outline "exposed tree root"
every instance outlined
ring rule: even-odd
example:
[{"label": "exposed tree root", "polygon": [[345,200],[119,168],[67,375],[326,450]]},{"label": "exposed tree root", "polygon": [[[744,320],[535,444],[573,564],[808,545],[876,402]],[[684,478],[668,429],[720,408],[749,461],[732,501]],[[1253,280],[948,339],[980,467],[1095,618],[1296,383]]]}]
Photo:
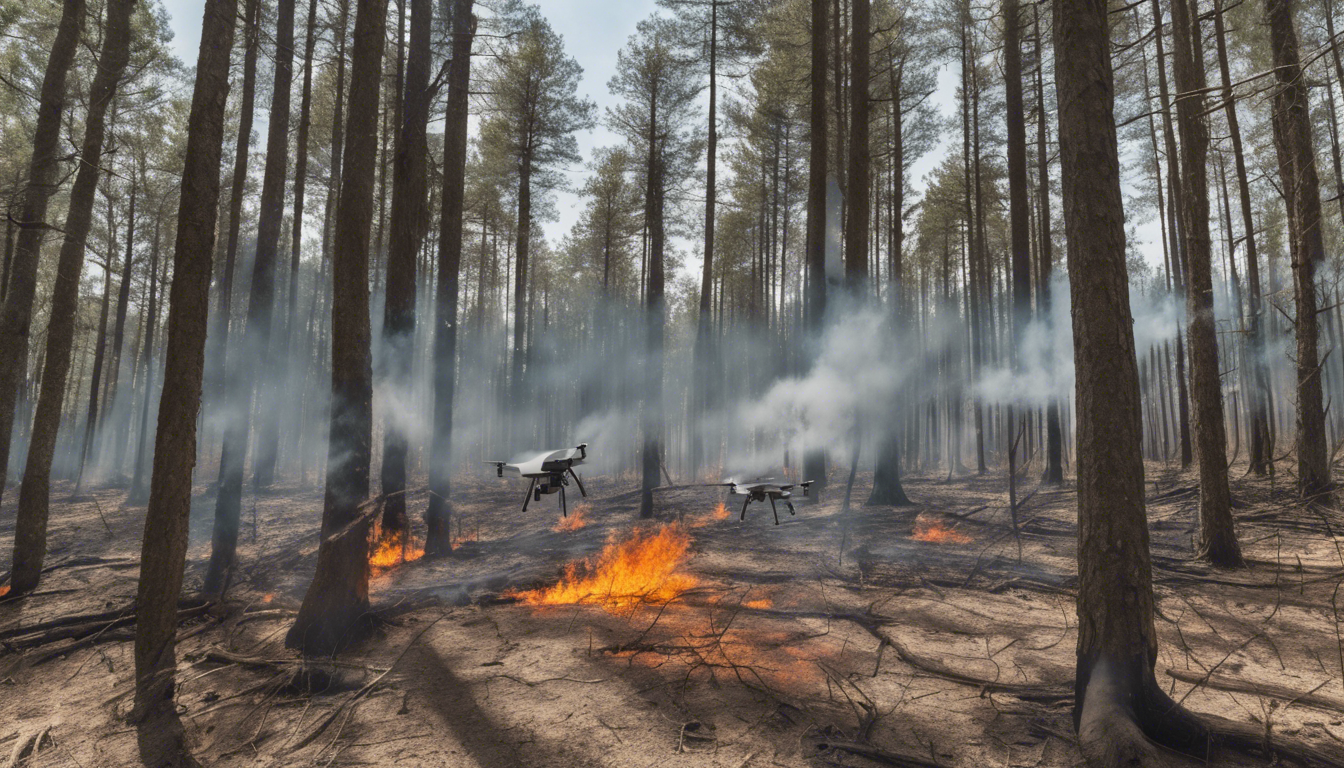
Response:
[{"label": "exposed tree root", "polygon": [[1250,694],[1282,701],[1286,704],[1298,704],[1317,709],[1339,712],[1344,712],[1344,700],[1315,692],[1320,686],[1310,691],[1297,691],[1278,685],[1254,683],[1221,675],[1196,673],[1183,670],[1168,668],[1165,673],[1174,679],[1200,686],[1226,691]]},{"label": "exposed tree root", "polygon": [[1334,754],[1293,739],[1272,739],[1271,728],[1238,723],[1214,716],[1197,716],[1169,698],[1157,684],[1144,654],[1119,661],[1101,655],[1089,665],[1079,662],[1080,678],[1075,688],[1082,694],[1074,714],[1080,748],[1089,765],[1108,768],[1119,766],[1170,766],[1186,764],[1177,754],[1207,763],[1226,750],[1243,754],[1260,755],[1275,761],[1286,760],[1306,766],[1337,765],[1344,763],[1344,753]]}]

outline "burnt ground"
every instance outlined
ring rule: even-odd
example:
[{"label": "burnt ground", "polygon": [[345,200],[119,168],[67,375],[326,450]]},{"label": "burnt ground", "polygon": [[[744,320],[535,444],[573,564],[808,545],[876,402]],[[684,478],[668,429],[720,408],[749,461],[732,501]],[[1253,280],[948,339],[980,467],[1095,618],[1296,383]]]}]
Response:
[{"label": "burnt ground", "polygon": [[[838,470],[821,499],[773,526],[768,507],[754,506],[745,523],[712,515],[721,490],[678,487],[657,492],[662,523],[678,519],[693,541],[685,570],[697,583],[668,604],[619,609],[592,605],[533,606],[509,597],[510,591],[554,584],[566,563],[592,555],[633,527],[639,497],[631,484],[591,477],[587,528],[557,533],[553,497],[520,513],[521,486],[512,481],[464,480],[457,486],[462,541],[453,557],[404,564],[372,581],[373,605],[383,620],[374,636],[333,661],[301,666],[281,642],[314,568],[321,495],[317,488],[281,487],[244,501],[240,575],[225,605],[185,613],[179,636],[178,706],[193,756],[207,765],[603,766],[799,766],[832,765],[1071,766],[1081,763],[1070,722],[1075,635],[1075,496],[1069,489],[1036,492],[1020,515],[1020,542],[1011,532],[1003,472],[976,478],[911,477],[905,484],[916,508],[862,507],[872,477],[858,476],[851,512],[841,515],[844,476]],[[1344,512],[1311,510],[1294,503],[1289,485],[1233,475],[1240,537],[1251,566],[1246,572],[1216,571],[1189,559],[1196,503],[1192,477],[1150,464],[1150,514],[1160,642],[1158,680],[1190,709],[1252,725],[1268,734],[1344,755],[1344,658],[1335,594],[1344,576],[1344,546],[1330,531],[1344,530]],[[14,629],[73,614],[95,614],[132,604],[144,507],[125,505],[125,490],[97,490],[75,500],[59,485],[53,497],[48,573],[38,594],[0,606],[0,739],[0,759],[23,747],[23,766],[137,764],[137,730],[125,722],[134,662],[126,624],[103,617],[97,634],[42,643]],[[213,500],[202,485],[195,503],[186,587],[199,586],[208,552]],[[932,543],[910,539],[918,517],[954,528],[968,542]],[[12,546],[15,491],[0,509],[0,549]],[[417,514],[424,505],[423,483],[411,497]]]}]

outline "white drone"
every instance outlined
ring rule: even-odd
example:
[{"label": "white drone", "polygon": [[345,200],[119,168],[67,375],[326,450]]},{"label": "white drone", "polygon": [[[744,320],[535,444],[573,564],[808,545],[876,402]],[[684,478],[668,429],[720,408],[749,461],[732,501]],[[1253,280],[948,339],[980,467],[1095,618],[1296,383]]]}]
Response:
[{"label": "white drone", "polygon": [[585,498],[586,492],[578,475],[574,472],[573,467],[582,463],[586,458],[587,443],[583,443],[574,448],[543,452],[526,461],[518,463],[509,463],[502,461],[486,461],[495,466],[498,477],[530,478],[531,482],[521,510],[526,512],[529,502],[534,499],[540,501],[542,495],[559,493],[562,514],[567,517],[565,489],[572,478]]}]

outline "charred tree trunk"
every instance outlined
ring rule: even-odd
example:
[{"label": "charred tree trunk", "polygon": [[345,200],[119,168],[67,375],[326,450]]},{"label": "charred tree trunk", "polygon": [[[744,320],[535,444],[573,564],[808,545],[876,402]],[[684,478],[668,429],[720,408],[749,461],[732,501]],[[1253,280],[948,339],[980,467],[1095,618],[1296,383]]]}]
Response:
[{"label": "charred tree trunk", "polygon": [[370,334],[368,269],[377,140],[379,84],[385,42],[386,0],[358,0],[353,45],[348,131],[344,162],[346,171],[337,211],[332,266],[332,391],[325,499],[316,573],[285,642],[309,655],[326,655],[361,636],[368,609],[369,520],[362,512],[370,490],[372,434]]},{"label": "charred tree trunk", "polygon": [[1208,127],[1205,121],[1203,91],[1206,84],[1197,13],[1188,0],[1173,0],[1172,7],[1176,88],[1185,95],[1176,104],[1179,131],[1182,198],[1178,200],[1186,242],[1186,294],[1194,441],[1199,474],[1199,555],[1222,567],[1240,567],[1243,561],[1233,527],[1227,471],[1226,436],[1214,312],[1212,276],[1212,245],[1209,227],[1210,208],[1207,175]]},{"label": "charred tree trunk", "polygon": [[1318,302],[1315,270],[1325,257],[1321,221],[1322,212],[1309,112],[1307,84],[1302,78],[1292,0],[1265,0],[1265,14],[1269,29],[1277,87],[1273,99],[1273,131],[1279,159],[1281,180],[1289,215],[1290,235],[1295,247],[1291,249],[1296,306],[1297,434],[1298,491],[1306,498],[1320,500],[1328,498],[1332,485],[1327,453],[1318,344]]},{"label": "charred tree trunk", "polygon": [[40,250],[49,226],[45,220],[50,197],[57,191],[61,160],[58,155],[61,139],[61,123],[66,107],[66,80],[78,48],[85,12],[85,0],[66,0],[44,74],[34,133],[33,146],[19,219],[14,253],[8,265],[3,306],[0,310],[0,498],[6,483],[10,444],[21,381],[26,377],[29,351],[28,341],[35,296]]},{"label": "charred tree trunk", "polygon": [[15,532],[11,593],[27,593],[37,587],[45,556],[51,468],[63,406],[75,332],[79,288],[87,236],[90,229],[104,143],[106,116],[129,59],[130,19],[135,0],[113,0],[107,4],[107,19],[97,73],[90,93],[78,173],[71,194],[52,297],[43,372],[26,464],[20,490]]},{"label": "charred tree trunk", "polygon": [[[407,57],[397,151],[394,161],[392,202],[383,323],[384,377],[393,405],[386,410],[381,478],[383,501],[382,536],[404,535],[407,528],[406,499],[406,465],[409,443],[406,433],[407,419],[400,405],[411,400],[411,374],[415,337],[416,287],[416,259],[422,243],[427,200],[427,125],[432,94],[430,88],[432,0],[411,0],[411,38]],[[460,212],[458,217],[457,248],[460,261],[461,231]]]},{"label": "charred tree trunk", "polygon": [[176,663],[174,644],[177,627],[177,606],[183,579],[196,449],[196,423],[200,405],[209,296],[218,212],[219,182],[226,104],[229,87],[229,63],[237,6],[236,0],[206,0],[200,50],[190,111],[176,235],[173,280],[170,294],[164,389],[160,402],[149,503],[146,514],[137,597],[135,652],[135,715],[140,719],[172,718]]},{"label": "charred tree trunk", "polygon": [[[443,554],[451,551],[450,465],[456,373],[458,296],[461,261],[469,108],[470,58],[476,24],[472,9],[473,0],[455,0],[453,14],[453,45],[448,87],[448,117],[445,129],[445,162],[444,166],[434,333],[434,427],[430,455],[430,496],[426,517],[426,554]],[[482,265],[484,261],[484,229],[482,235]]]}]

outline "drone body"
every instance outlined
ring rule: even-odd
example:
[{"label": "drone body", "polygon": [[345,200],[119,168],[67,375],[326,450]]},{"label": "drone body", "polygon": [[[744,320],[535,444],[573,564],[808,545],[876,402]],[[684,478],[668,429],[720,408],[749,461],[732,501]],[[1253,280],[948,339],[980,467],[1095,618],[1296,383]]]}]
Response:
[{"label": "drone body", "polygon": [[586,491],[573,467],[583,463],[586,458],[587,443],[572,448],[543,452],[526,461],[517,463],[498,461],[485,462],[495,466],[498,477],[530,478],[530,484],[521,509],[525,512],[531,500],[540,501],[541,496],[559,493],[562,512],[567,518],[565,489],[572,478],[585,498]]},{"label": "drone body", "polygon": [[790,515],[794,515],[795,511],[791,500],[793,487],[803,488],[803,497],[808,498],[812,480],[795,484],[791,483],[781,484],[775,483],[769,477],[748,483],[739,483],[732,481],[721,484],[729,488],[729,495],[745,495],[740,518],[744,521],[749,503],[769,501],[774,515],[775,525],[779,524],[778,512],[776,501],[781,500],[785,503]]}]

